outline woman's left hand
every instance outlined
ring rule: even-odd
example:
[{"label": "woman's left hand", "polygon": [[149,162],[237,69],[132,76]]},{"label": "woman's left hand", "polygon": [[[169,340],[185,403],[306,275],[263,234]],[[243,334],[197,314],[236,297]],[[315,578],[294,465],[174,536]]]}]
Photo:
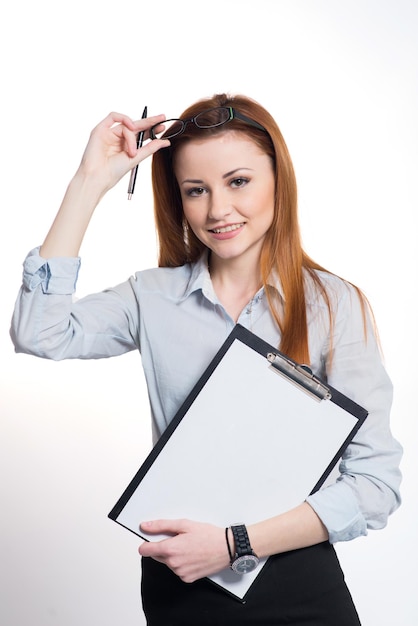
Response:
[{"label": "woman's left hand", "polygon": [[149,522],[143,522],[140,527],[142,531],[148,534],[158,534],[171,535],[167,538],[159,541],[145,541],[139,548],[140,556],[151,557],[160,562],[165,564],[186,583],[190,583],[226,568],[229,564],[229,557],[225,537],[225,530],[214,525],[182,519],[180,520],[156,520]]}]

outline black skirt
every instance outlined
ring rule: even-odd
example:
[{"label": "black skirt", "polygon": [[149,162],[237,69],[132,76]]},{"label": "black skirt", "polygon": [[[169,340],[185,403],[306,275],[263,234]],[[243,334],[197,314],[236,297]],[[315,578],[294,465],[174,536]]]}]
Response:
[{"label": "black skirt", "polygon": [[183,583],[169,568],[149,558],[142,558],[142,595],[143,609],[149,626],[280,626],[284,625],[303,626],[359,626],[360,622],[334,549],[327,541],[316,546],[288,552],[270,557],[259,575],[248,591],[243,601],[235,598],[207,579],[203,579],[190,584]]}]

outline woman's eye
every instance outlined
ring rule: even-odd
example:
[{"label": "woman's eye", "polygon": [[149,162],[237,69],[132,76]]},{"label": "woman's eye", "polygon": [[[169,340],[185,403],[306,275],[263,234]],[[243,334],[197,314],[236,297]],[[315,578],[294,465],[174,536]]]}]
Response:
[{"label": "woman's eye", "polygon": [[186,191],[186,195],[189,196],[196,197],[200,196],[204,194],[205,190],[203,187],[194,187],[196,188],[191,188]]},{"label": "woman's eye", "polygon": [[236,188],[245,186],[249,181],[249,179],[241,177],[240,178],[236,178],[231,181],[231,186],[236,187]]}]

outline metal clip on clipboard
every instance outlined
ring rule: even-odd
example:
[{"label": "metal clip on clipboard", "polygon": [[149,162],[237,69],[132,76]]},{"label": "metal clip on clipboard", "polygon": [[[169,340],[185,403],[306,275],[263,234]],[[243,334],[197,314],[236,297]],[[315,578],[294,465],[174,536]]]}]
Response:
[{"label": "metal clip on clipboard", "polygon": [[318,400],[327,400],[331,399],[332,395],[329,388],[317,378],[307,366],[297,364],[284,356],[284,355],[272,353],[267,353],[267,359],[270,363],[278,372],[282,374]]}]

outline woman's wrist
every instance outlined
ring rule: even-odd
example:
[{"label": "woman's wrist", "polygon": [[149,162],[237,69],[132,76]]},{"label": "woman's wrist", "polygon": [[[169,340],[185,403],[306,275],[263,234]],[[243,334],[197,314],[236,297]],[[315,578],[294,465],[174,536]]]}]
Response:
[{"label": "woman's wrist", "polygon": [[86,171],[82,164],[75,173],[68,186],[66,194],[67,195],[74,192],[83,196],[85,196],[92,201],[95,208],[100,200],[105,194],[109,188],[106,180],[99,174],[94,175]]}]

